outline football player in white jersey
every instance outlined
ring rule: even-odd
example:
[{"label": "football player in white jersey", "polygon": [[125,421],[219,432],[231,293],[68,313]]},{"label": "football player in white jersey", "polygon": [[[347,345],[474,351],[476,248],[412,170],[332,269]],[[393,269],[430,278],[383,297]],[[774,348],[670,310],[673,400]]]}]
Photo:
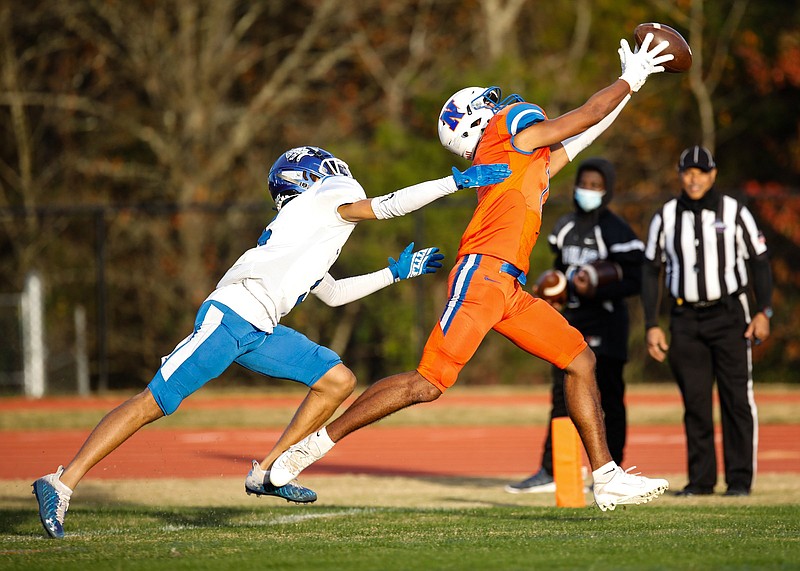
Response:
[{"label": "football player in white jersey", "polygon": [[300,333],[279,324],[280,319],[311,292],[328,305],[337,306],[365,296],[398,281],[437,271],[443,257],[435,247],[413,252],[413,242],[384,270],[336,281],[328,272],[358,222],[404,215],[461,188],[481,186],[504,180],[511,173],[506,165],[473,166],[462,173],[454,168],[452,176],[411,186],[370,200],[345,163],[323,149],[308,146],[289,150],[274,163],[269,174],[269,189],[279,213],[263,232],[256,246],[245,252],[226,273],[198,311],[193,332],[166,357],[146,389],[111,411],[100,421],[68,466],[33,482],[43,526],[50,537],[62,538],[64,518],[73,489],[90,469],[143,426],[175,411],[185,398],[227,369],[234,362],[259,373],[308,385],[310,391],[271,452],[259,463],[256,459],[244,483],[247,494],[272,495],[300,503],[316,501],[316,493],[293,482],[276,488],[269,481],[269,469],[273,461],[290,445],[321,427],[355,388],[356,378],[333,351],[312,341]]}]

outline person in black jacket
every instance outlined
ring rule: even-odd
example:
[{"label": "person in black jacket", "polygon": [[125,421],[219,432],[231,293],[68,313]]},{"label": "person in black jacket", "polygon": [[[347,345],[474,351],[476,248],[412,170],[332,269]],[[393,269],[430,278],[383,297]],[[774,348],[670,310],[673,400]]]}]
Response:
[{"label": "person in black jacket", "polygon": [[[772,278],[766,243],[750,211],[736,199],[719,193],[714,186],[718,169],[709,149],[696,145],[683,150],[678,166],[682,189],[681,195],[666,202],[654,215],[648,234],[642,289],[648,352],[657,362],[664,362],[669,348],[669,363],[682,394],[685,409],[684,420],[688,453],[688,485],[676,495],[688,496],[712,494],[717,481],[717,469],[713,415],[713,386],[716,378],[720,403],[727,496],[749,496],[756,469],[758,425],[752,375],[752,344],[766,340],[770,333]],[[670,331],[671,349],[658,322],[661,282],[671,297]],[[666,269],[665,283],[658,278],[663,265]],[[752,281],[755,306],[748,296]]]},{"label": "person in black jacket", "polygon": [[[607,207],[613,196],[616,174],[611,162],[601,158],[589,158],[578,166],[573,197],[574,211],[560,218],[547,239],[556,257],[554,266],[568,277],[568,297],[563,312],[569,323],[579,330],[596,355],[596,375],[605,417],[606,437],[610,453],[617,464],[622,463],[627,430],[623,373],[626,361],[629,330],[629,316],[625,298],[640,293],[644,245],[627,223]],[[548,428],[540,470],[521,482],[508,484],[505,488],[510,493],[555,492],[551,436]],[[592,289],[580,267],[598,260],[605,260],[616,263],[621,271],[620,278]],[[564,393],[564,372],[554,367],[552,371],[552,406],[550,418],[567,417]]]}]

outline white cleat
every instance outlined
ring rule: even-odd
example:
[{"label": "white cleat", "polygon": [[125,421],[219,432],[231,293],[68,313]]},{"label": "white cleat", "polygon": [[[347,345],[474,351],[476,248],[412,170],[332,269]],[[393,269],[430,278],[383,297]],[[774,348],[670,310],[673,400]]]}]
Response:
[{"label": "white cleat", "polygon": [[668,480],[663,479],[646,477],[630,473],[636,466],[624,471],[617,465],[611,478],[605,483],[594,482],[593,491],[595,502],[602,511],[614,510],[617,505],[637,505],[650,502],[665,492],[669,486]]},{"label": "white cleat", "polygon": [[281,487],[296,479],[301,472],[313,463],[320,459],[326,454],[327,450],[323,451],[316,441],[317,432],[312,434],[290,447],[282,454],[278,458],[273,464],[270,470],[269,479],[274,486]]}]

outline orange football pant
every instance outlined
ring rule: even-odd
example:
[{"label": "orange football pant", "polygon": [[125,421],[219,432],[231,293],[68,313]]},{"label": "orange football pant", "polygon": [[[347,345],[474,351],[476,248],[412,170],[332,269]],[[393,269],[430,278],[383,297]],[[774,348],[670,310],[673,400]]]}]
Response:
[{"label": "orange football pant", "polygon": [[569,324],[561,314],[547,303],[524,290],[515,276],[520,272],[500,259],[480,254],[470,254],[459,258],[449,277],[448,285],[449,297],[445,310],[428,338],[417,371],[443,392],[455,383],[459,372],[474,354],[488,331],[493,329],[527,352],[563,369],[587,346],[581,333]]}]

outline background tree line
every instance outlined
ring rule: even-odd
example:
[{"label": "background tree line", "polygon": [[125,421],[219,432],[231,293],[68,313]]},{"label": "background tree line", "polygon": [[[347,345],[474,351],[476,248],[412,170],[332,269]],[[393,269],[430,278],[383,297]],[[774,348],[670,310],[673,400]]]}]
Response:
[{"label": "background tree line", "polygon": [[[97,321],[98,251],[102,256],[107,309],[108,377],[113,388],[147,383],[159,361],[190,330],[196,308],[234,259],[253,243],[273,215],[265,184],[269,166],[286,148],[306,144],[324,146],[348,162],[370,196],[448,173],[451,165],[466,166],[438,145],[435,119],[446,97],[465,85],[498,85],[541,105],[552,118],[572,108],[619,76],[618,43],[641,21],[660,21],[680,29],[692,44],[695,65],[689,73],[654,75],[609,131],[583,155],[604,155],[618,167],[618,191],[613,205],[643,237],[654,209],[678,191],[675,163],[681,149],[697,142],[711,147],[718,159],[720,189],[744,197],[767,231],[776,279],[774,337],[756,351],[758,380],[798,380],[800,341],[793,324],[800,320],[798,256],[800,197],[800,9],[792,2],[735,0],[572,0],[556,3],[519,0],[294,0],[100,0],[3,2],[0,14],[0,293],[19,292],[29,270],[40,270],[47,285],[47,335],[52,355],[68,354],[74,335],[70,313],[81,303]],[[384,291],[335,311],[309,299],[285,321],[341,353],[364,382],[416,365],[420,345],[441,308],[446,271]],[[451,263],[475,197],[465,191],[406,219],[359,227],[332,271],[340,277],[379,269],[410,241],[442,248]],[[515,350],[501,336],[491,336],[464,373],[463,382],[509,383],[545,380],[546,368]],[[543,232],[569,207],[574,167],[554,179]],[[629,380],[665,380],[670,372],[645,359],[636,323]],[[553,262],[544,242],[533,251],[532,278]],[[95,355],[100,334],[90,340]]]}]

